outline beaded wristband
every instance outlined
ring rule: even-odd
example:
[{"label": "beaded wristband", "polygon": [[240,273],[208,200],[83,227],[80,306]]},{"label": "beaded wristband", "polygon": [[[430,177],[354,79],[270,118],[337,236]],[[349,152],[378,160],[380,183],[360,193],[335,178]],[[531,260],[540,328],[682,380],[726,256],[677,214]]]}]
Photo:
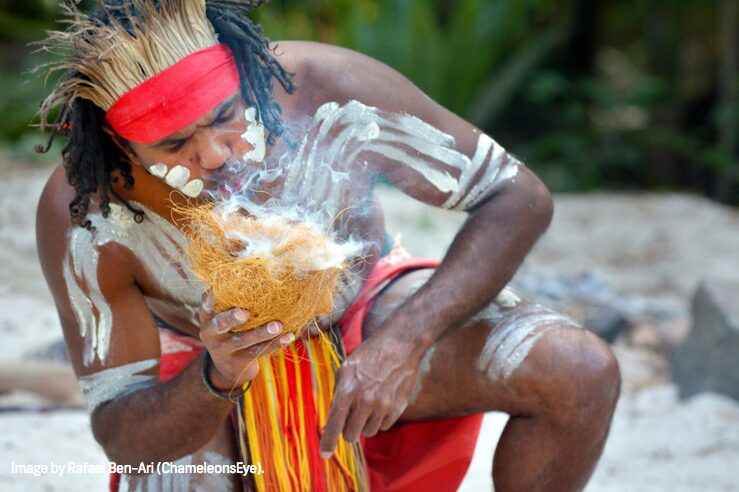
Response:
[{"label": "beaded wristband", "polygon": [[251,380],[243,391],[236,395],[236,399],[233,398],[233,393],[231,392],[226,393],[219,390],[213,386],[208,377],[208,370],[212,360],[208,351],[204,349],[204,353],[201,358],[200,365],[200,373],[203,383],[210,393],[220,398],[231,402],[236,403],[238,399],[243,397],[250,388],[254,380]]}]

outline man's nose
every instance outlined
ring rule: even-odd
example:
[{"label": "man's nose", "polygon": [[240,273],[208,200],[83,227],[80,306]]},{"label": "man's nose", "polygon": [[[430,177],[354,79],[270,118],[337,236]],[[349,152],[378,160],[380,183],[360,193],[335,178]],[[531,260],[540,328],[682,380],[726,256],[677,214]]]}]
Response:
[{"label": "man's nose", "polygon": [[198,155],[199,165],[203,168],[209,170],[214,170],[220,168],[233,154],[232,150],[228,143],[227,139],[215,137],[204,137],[198,146]]}]

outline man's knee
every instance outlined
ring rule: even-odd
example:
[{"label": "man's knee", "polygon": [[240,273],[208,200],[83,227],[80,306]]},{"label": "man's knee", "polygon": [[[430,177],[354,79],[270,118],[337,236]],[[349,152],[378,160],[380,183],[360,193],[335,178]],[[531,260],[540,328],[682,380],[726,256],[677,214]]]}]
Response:
[{"label": "man's knee", "polygon": [[548,418],[562,424],[592,424],[598,426],[610,422],[620,391],[620,372],[617,360],[606,343],[594,334],[585,330],[567,326],[550,329],[543,335],[530,355],[528,376],[531,380],[531,387],[537,396],[539,411],[546,414]]}]

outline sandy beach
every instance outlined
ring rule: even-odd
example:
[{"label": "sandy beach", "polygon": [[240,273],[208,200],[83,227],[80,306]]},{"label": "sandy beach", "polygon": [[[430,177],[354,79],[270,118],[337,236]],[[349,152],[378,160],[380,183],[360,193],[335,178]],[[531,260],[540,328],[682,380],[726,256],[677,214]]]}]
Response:
[{"label": "sandy beach", "polygon": [[[689,326],[689,302],[697,284],[704,279],[739,279],[739,212],[689,194],[605,194],[555,196],[556,215],[553,224],[525,263],[527,268],[559,274],[594,272],[621,293],[671,310],[675,314],[665,329],[678,340]],[[732,468],[739,462],[739,402],[717,394],[704,393],[684,401],[678,400],[676,387],[670,382],[669,365],[664,352],[634,336],[624,336],[613,344],[625,379],[609,441],[587,491],[739,491],[739,480]],[[34,227],[36,202],[50,169],[22,167],[6,163],[0,165],[5,178],[0,185],[0,327],[1,338],[0,363],[26,359],[28,352],[60,339],[61,332],[53,303],[36,258]],[[14,410],[0,412],[0,490],[47,491],[105,490],[108,477],[104,474],[73,473],[60,476],[13,473],[13,464],[37,465],[74,462],[104,465],[106,457],[91,435],[87,413],[82,410],[57,410],[44,412]],[[425,207],[391,189],[379,190],[387,212],[387,230],[394,236],[400,233],[402,243],[415,255],[440,258],[465,216]],[[490,473],[493,449],[507,418],[501,414],[488,414],[474,460],[461,490],[468,492],[491,489]],[[45,403],[28,394],[0,395],[0,403],[4,408],[40,405]]]}]

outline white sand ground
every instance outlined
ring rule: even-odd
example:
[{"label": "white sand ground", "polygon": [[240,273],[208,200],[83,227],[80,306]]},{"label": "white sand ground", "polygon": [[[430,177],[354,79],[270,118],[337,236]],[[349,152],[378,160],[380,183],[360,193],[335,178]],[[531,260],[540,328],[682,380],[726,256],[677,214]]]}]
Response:
[{"label": "white sand ground", "polygon": [[[591,269],[606,277],[617,289],[678,304],[685,303],[701,278],[739,279],[739,214],[696,197],[684,195],[642,195],[600,194],[557,196],[555,222],[527,262],[534,267],[566,274]],[[719,395],[703,394],[684,402],[678,401],[675,388],[667,382],[664,359],[646,349],[622,343],[615,348],[624,374],[624,390],[606,448],[588,491],[694,491],[739,490],[735,468],[739,460],[739,403]],[[36,201],[49,170],[13,168],[6,164],[0,166],[4,178],[0,190],[0,362],[20,360],[26,351],[61,337],[55,311],[36,260],[33,226]],[[91,436],[86,413],[80,411],[0,412],[0,490],[39,491],[103,490],[108,482],[105,474],[67,474],[60,477],[13,474],[12,463],[42,465],[74,462],[79,465],[105,463],[105,457]],[[391,232],[403,231],[402,241],[414,254],[440,257],[463,217],[423,208],[391,191],[382,191]],[[506,420],[506,415],[488,414],[473,464],[461,489],[469,492],[491,489],[490,470],[493,449]],[[26,394],[2,398],[2,404],[33,402]]]}]

